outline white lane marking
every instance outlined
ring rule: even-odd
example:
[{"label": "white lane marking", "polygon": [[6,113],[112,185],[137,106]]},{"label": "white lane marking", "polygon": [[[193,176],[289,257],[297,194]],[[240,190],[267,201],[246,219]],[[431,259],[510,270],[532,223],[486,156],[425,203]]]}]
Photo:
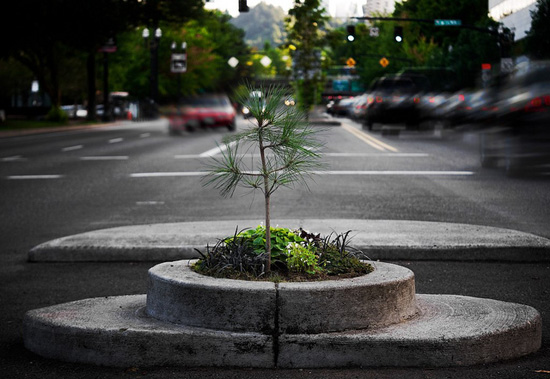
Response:
[{"label": "white lane marking", "polygon": [[366,143],[378,150],[383,151],[388,151],[397,152],[398,150],[392,146],[389,145],[361,131],[349,125],[342,123],[341,127],[346,131],[354,135]]},{"label": "white lane marking", "polygon": [[342,170],[344,171],[316,171],[312,174],[323,175],[408,175],[429,176],[433,175],[446,176],[470,176],[476,173],[472,171],[348,171]]},{"label": "white lane marking", "polygon": [[79,158],[81,159],[79,160],[88,161],[100,161],[119,160],[128,160],[130,156],[84,156]]},{"label": "white lane marking", "polygon": [[176,155],[175,154],[174,159],[197,159],[202,157],[199,155]]},{"label": "white lane marking", "polygon": [[137,200],[136,205],[163,205],[166,203],[163,201],[138,201]]},{"label": "white lane marking", "polygon": [[199,157],[209,157],[214,156],[218,154],[223,152],[223,151],[227,150],[228,147],[231,147],[236,144],[236,141],[234,141],[227,145],[225,144],[217,146],[218,147],[209,150],[200,154]]},{"label": "white lane marking", "polygon": [[209,172],[203,172],[197,171],[199,172],[161,172],[139,173],[134,173],[130,174],[130,177],[138,178],[149,177],[184,177],[203,176],[209,174]]},{"label": "white lane marking", "polygon": [[112,144],[121,142],[125,139],[121,138],[116,138],[108,140],[108,143]]},{"label": "white lane marking", "polygon": [[424,153],[326,153],[322,156],[337,157],[392,157],[390,158],[397,157],[427,157],[431,155]]},{"label": "white lane marking", "polygon": [[[431,155],[426,153],[400,153],[383,152],[379,153],[321,153],[320,156],[331,157],[355,157],[359,158],[364,157],[386,157],[395,158],[404,157],[408,158],[423,157],[428,157]],[[205,156],[197,155],[175,155],[173,159],[194,159],[205,158]],[[242,158],[256,158],[261,156],[258,154],[238,154],[237,157]]]},{"label": "white lane marking", "polygon": [[7,162],[22,161],[26,161],[27,159],[22,157],[21,155],[14,155],[16,156],[12,156],[1,158],[2,163],[3,162]]},{"label": "white lane marking", "polygon": [[61,149],[62,152],[66,152],[71,151],[78,150],[83,148],[83,145],[75,145],[73,146],[65,147]]},{"label": "white lane marking", "polygon": [[63,175],[60,175],[54,174],[52,175],[16,175],[8,176],[7,179],[14,180],[18,180],[37,179],[58,179],[63,177]]},{"label": "white lane marking", "polygon": [[138,136],[141,138],[146,138],[151,136],[151,134],[149,133],[143,133]]},{"label": "white lane marking", "polygon": [[[393,175],[397,176],[401,175],[418,176],[470,176],[476,173],[472,171],[348,171],[345,170],[341,171],[313,171],[312,174],[321,175]],[[151,177],[192,177],[208,175],[210,172],[202,172],[198,171],[196,172],[162,172],[136,173],[130,174],[130,177],[138,178]],[[249,173],[258,174],[256,170]]]}]

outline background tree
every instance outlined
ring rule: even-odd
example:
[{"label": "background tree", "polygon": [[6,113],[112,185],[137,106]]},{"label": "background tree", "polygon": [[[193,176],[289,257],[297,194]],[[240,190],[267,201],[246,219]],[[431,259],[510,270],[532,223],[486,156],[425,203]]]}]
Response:
[{"label": "background tree", "polygon": [[527,33],[526,46],[527,53],[534,59],[550,59],[550,0],[538,0],[535,11],[531,12],[532,21],[531,28]]},{"label": "background tree", "polygon": [[476,27],[480,30],[472,30],[465,27],[444,27],[436,26],[430,23],[404,22],[404,51],[408,58],[413,60],[415,66],[427,66],[449,68],[456,73],[457,81],[461,87],[472,87],[476,85],[479,75],[481,63],[491,63],[499,60],[499,52],[496,37],[487,32],[481,32],[481,30],[497,29],[498,23],[488,18],[488,3],[475,0],[438,1],[428,0],[410,0],[406,2],[397,3],[393,16],[405,18],[434,19],[456,19],[461,20],[462,24]]},{"label": "background tree", "polygon": [[[288,42],[296,48],[293,59],[294,65],[294,78],[297,96],[298,104],[303,109],[307,110],[316,103],[321,94],[323,84],[319,58],[321,49],[324,44],[323,37],[324,33],[323,28],[328,18],[325,14],[325,9],[321,7],[320,0],[295,0],[294,8],[289,10],[289,16],[285,19],[288,35]],[[315,54],[319,51],[319,55]]]},{"label": "background tree", "polygon": [[[250,75],[250,67],[246,65],[250,55],[250,49],[244,44],[244,32],[230,24],[228,15],[215,11],[207,11],[201,18],[180,24],[159,24],[163,31],[159,47],[159,93],[161,102],[174,101],[178,94],[178,86],[182,96],[207,91],[229,91],[246,76]],[[113,88],[128,91],[135,97],[144,98],[149,95],[150,52],[145,45],[141,35],[142,28],[121,34],[118,39],[119,50],[111,58],[111,79]],[[170,71],[171,46],[174,41],[179,50],[175,52],[181,52],[181,43],[187,42],[187,73],[178,74]],[[227,62],[234,55],[241,63],[235,68],[230,67]]]},{"label": "background tree", "polygon": [[[2,3],[0,11],[5,15],[10,15],[6,22],[0,23],[0,42],[3,48],[0,52],[0,57],[7,58],[12,57],[29,69],[57,107],[61,104],[64,87],[69,81],[63,82],[62,78],[67,78],[71,72],[87,72],[89,116],[93,117],[95,110],[97,51],[109,38],[116,37],[125,31],[132,30],[141,25],[151,25],[157,22],[177,23],[201,14],[204,5],[202,0],[83,0],[79,1],[67,0],[52,0],[45,2],[39,2],[32,0],[21,0],[16,2]],[[73,68],[80,63],[80,71]]]}]

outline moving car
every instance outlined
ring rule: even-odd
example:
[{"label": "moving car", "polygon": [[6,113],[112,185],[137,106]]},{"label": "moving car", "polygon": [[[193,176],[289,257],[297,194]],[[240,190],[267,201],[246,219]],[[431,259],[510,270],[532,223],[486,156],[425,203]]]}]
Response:
[{"label": "moving car", "polygon": [[493,96],[483,105],[487,109],[492,109],[492,117],[486,118],[481,126],[480,150],[481,156],[481,163],[483,167],[496,167],[502,162],[508,175],[515,175],[523,173],[525,169],[531,169],[541,165],[550,164],[550,62],[529,62],[521,66],[517,67],[515,72],[508,77],[498,82],[494,88],[488,89]]},{"label": "moving car", "polygon": [[211,94],[184,98],[176,105],[161,109],[162,114],[169,119],[169,130],[171,134],[176,134],[182,131],[193,131],[199,128],[226,127],[231,131],[234,131],[236,127],[236,112],[227,95],[223,94]]},{"label": "moving car", "polygon": [[377,79],[371,86],[369,93],[363,126],[372,131],[373,123],[396,124],[406,124],[408,128],[417,128],[421,119],[421,112],[419,106],[422,94],[429,90],[429,82],[427,78],[421,75],[406,74],[384,76]]}]

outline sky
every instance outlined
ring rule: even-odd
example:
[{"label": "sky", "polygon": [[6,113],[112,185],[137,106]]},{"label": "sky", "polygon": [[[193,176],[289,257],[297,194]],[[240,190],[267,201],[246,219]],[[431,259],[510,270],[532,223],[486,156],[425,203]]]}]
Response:
[{"label": "sky", "polygon": [[[329,6],[325,7],[332,16],[363,16],[361,6],[363,4],[367,2],[364,0],[334,0],[328,1]],[[205,9],[214,9],[227,10],[232,16],[236,17],[239,15],[238,8],[238,0],[211,0],[210,2],[206,2]],[[282,7],[286,12],[294,6],[294,0],[248,0],[247,3],[250,9],[262,1],[266,3]],[[348,14],[341,14],[342,11]]]}]

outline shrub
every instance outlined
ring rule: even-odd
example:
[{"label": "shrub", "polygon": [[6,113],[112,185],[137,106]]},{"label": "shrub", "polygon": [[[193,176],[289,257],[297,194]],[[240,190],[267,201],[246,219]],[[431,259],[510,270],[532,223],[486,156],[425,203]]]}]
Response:
[{"label": "shrub", "polygon": [[261,225],[256,228],[239,232],[236,230],[233,236],[222,239],[213,247],[207,246],[204,253],[198,250],[202,258],[193,266],[197,272],[217,277],[224,277],[237,279],[264,280],[301,280],[328,279],[342,277],[350,277],[367,274],[373,270],[372,266],[360,259],[368,259],[362,252],[349,246],[349,231],[338,235],[332,234],[324,238],[317,234],[313,234],[301,229],[295,231],[285,228],[271,228],[272,252],[272,270],[268,271],[265,265],[265,250],[266,228]]},{"label": "shrub", "polygon": [[47,121],[51,121],[63,123],[67,123],[68,121],[68,115],[62,108],[53,106],[49,111],[47,115],[46,114],[46,119]]}]

